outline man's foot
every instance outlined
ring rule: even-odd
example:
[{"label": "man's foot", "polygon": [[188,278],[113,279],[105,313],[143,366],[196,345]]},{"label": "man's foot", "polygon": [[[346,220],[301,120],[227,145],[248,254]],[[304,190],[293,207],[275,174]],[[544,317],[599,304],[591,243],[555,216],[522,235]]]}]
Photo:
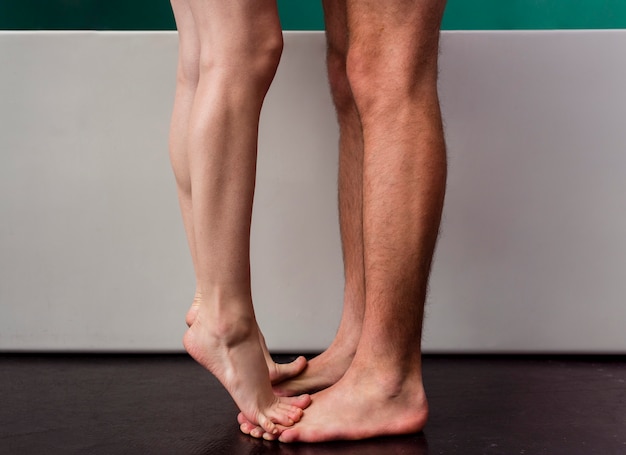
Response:
[{"label": "man's foot", "polygon": [[242,308],[234,301],[232,305],[226,305],[218,311],[212,306],[199,306],[194,320],[184,337],[183,343],[188,353],[199,363],[216,376],[228,391],[243,414],[249,421],[259,426],[270,435],[277,436],[282,428],[291,426],[301,418],[303,411],[310,403],[310,396],[306,395],[291,398],[277,397],[272,392],[266,362],[259,339],[258,330],[253,316],[238,314],[236,308]]},{"label": "man's foot", "polygon": [[412,373],[404,377],[395,378],[379,374],[378,369],[351,368],[337,384],[312,396],[312,404],[304,413],[302,420],[291,428],[280,428],[280,437],[269,434],[250,422],[240,412],[238,419],[241,431],[254,437],[271,440],[278,439],[283,442],[319,442],[335,440],[356,440],[382,436],[388,436],[414,433],[422,430],[428,417],[428,406],[419,370],[415,369]]},{"label": "man's foot", "polygon": [[[290,363],[281,364],[274,362],[266,345],[265,340],[260,329],[257,324],[259,340],[267,366],[271,383],[276,384],[296,376],[300,374],[307,366],[307,361],[305,357],[300,356]],[[200,305],[200,301],[198,297],[196,297],[186,315],[186,323],[190,328],[193,323],[197,315]],[[295,394],[288,396],[294,396]]]},{"label": "man's foot", "polygon": [[274,393],[278,396],[294,396],[304,393],[315,393],[331,386],[340,380],[349,368],[355,355],[361,334],[362,320],[360,316],[345,312],[345,308],[349,303],[344,303],[344,313],[336,336],[330,346],[321,354],[310,360],[301,373],[287,380],[273,382]]},{"label": "man's foot", "polygon": [[314,395],[312,404],[306,411],[301,421],[294,426],[281,432],[279,440],[283,442],[318,442],[334,440],[356,440],[374,437],[414,433],[422,430],[426,422],[428,414],[428,406],[420,374],[414,373],[399,380],[385,375],[384,370],[375,369],[365,369],[351,368],[337,384]]},{"label": "man's foot", "polygon": [[354,349],[351,347],[336,341],[325,351],[321,354],[310,360],[301,373],[296,376],[280,382],[273,382],[273,387],[274,393],[278,396],[295,396],[304,393],[312,393],[320,391],[331,386],[340,380],[348,369],[354,356]]}]

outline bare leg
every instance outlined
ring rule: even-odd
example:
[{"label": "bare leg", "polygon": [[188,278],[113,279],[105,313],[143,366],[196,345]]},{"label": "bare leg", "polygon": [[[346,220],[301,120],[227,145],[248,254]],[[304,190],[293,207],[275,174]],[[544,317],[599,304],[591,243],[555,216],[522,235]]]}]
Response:
[{"label": "bare leg", "polygon": [[190,8],[186,0],[172,0],[172,6],[178,27],[179,47],[176,90],[170,128],[169,144],[170,156],[172,166],[177,185],[178,196],[184,227],[195,270],[197,262],[193,225],[191,195],[191,185],[187,147],[187,134],[189,126],[190,117],[199,77],[199,66],[200,44],[199,38]]},{"label": "bare leg", "polygon": [[363,127],[364,147],[363,224],[366,304],[361,336],[355,356],[348,370],[338,383],[313,396],[313,403],[299,423],[283,432],[279,440],[286,442],[301,441],[314,442],[339,439],[357,439],[420,431],[427,421],[428,407],[421,374],[421,329],[430,265],[436,241],[445,191],[446,167],[445,149],[436,87],[439,26],[446,0],[348,0],[349,49],[347,67],[349,79]]},{"label": "bare leg", "polygon": [[274,75],[282,47],[282,38],[275,2],[266,0],[245,4],[225,1],[208,3],[200,0],[172,0],[181,36],[181,59],[172,126],[172,161],[179,189],[179,196],[195,268],[197,285],[192,314],[187,316],[190,327],[184,338],[184,345],[192,357],[218,377],[247,418],[263,427],[270,434],[278,434],[277,424],[289,425],[298,420],[311,399],[307,396],[289,399],[276,397],[272,392],[267,364],[251,301],[249,254],[249,238],[256,163],[256,139],[261,105]]},{"label": "bare leg", "polygon": [[293,379],[274,385],[274,390],[278,395],[291,396],[306,392],[315,392],[328,387],[340,380],[348,368],[354,356],[360,336],[365,305],[365,288],[363,258],[362,191],[363,161],[363,141],[360,121],[346,74],[346,58],[348,47],[346,3],[330,0],[324,0],[327,43],[327,61],[329,82],[340,128],[339,181],[339,214],[343,253],[345,282],[343,312],[338,332],[333,342],[325,352],[310,361],[303,373]]},{"label": "bare leg", "polygon": [[[184,225],[194,267],[197,271],[197,260],[193,222],[190,172],[187,145],[187,138],[192,107],[199,79],[200,65],[200,40],[188,0],[172,0],[172,6],[179,31],[179,56],[176,91],[170,131],[170,156],[177,183],[179,201]],[[298,374],[306,367],[306,361],[303,356],[288,364],[278,364],[273,361],[266,346],[264,339],[259,329],[259,337],[267,363],[271,382],[279,382]],[[196,317],[200,302],[199,294],[196,290],[194,300],[186,316],[186,322],[188,326],[192,325]]]}]

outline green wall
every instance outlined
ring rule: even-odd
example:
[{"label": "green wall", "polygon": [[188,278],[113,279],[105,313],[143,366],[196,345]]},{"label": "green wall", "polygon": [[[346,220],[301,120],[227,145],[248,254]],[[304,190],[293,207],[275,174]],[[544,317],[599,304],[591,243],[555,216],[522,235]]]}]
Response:
[{"label": "green wall", "polygon": [[[626,28],[626,0],[449,0],[442,28],[450,30],[474,30],[551,29],[585,29]],[[97,30],[170,30],[175,28],[168,0],[0,0],[0,29],[25,30],[51,29],[62,30],[90,29]],[[323,30],[323,19],[320,0],[278,0],[283,28],[287,30]]]}]

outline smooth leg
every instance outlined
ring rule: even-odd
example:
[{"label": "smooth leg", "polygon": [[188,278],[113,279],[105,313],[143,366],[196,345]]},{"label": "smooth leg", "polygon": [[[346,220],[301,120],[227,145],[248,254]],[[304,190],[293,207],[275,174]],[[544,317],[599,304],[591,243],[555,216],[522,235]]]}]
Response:
[{"label": "smooth leg", "polygon": [[246,417],[274,436],[279,430],[276,424],[289,426],[299,419],[311,399],[307,396],[292,398],[276,398],[271,389],[266,348],[254,316],[250,285],[249,239],[256,166],[256,146],[259,116],[263,100],[275,73],[282,47],[282,37],[275,2],[266,0],[245,4],[237,2],[206,2],[199,0],[173,0],[172,4],[180,33],[181,45],[177,87],[170,142],[172,162],[178,186],[182,212],[196,273],[196,297],[187,318],[190,327],[184,336],[184,345],[191,356],[219,378]]},{"label": "smooth leg", "polygon": [[[194,270],[198,270],[192,209],[191,182],[187,142],[191,113],[200,75],[200,39],[195,23],[190,5],[188,0],[172,0],[172,6],[178,27],[179,41],[179,55],[176,90],[170,132],[170,157],[177,184],[179,202],[183,221],[194,267]],[[273,361],[266,346],[264,338],[259,328],[259,338],[267,365],[272,383],[283,381],[300,373],[306,367],[306,359],[302,356],[288,364],[278,364]],[[191,327],[195,319],[201,299],[197,289],[193,302],[186,315],[186,324]]]},{"label": "smooth leg", "polygon": [[170,158],[176,181],[179,203],[189,248],[195,271],[197,262],[193,224],[191,193],[191,184],[187,146],[187,135],[189,127],[191,113],[199,78],[200,41],[191,10],[187,0],[172,0],[171,4],[178,27],[179,49],[177,71],[177,79],[173,110],[170,127],[169,144]]}]

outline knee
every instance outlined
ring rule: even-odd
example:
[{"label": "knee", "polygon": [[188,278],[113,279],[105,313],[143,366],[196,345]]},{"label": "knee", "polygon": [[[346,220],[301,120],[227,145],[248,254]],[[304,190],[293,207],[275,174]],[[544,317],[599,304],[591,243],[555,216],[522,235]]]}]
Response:
[{"label": "knee", "polygon": [[389,111],[394,111],[408,101],[419,102],[437,94],[437,75],[438,41],[423,41],[419,43],[383,42],[372,39],[351,45],[348,51],[346,71],[350,88],[359,112],[362,118],[374,113],[383,115],[387,115]]},{"label": "knee", "polygon": [[258,88],[264,93],[268,89],[275,74],[282,54],[283,46],[282,30],[274,30],[262,34],[256,33],[241,37],[233,42],[221,47],[213,48],[203,51],[200,57],[200,77],[215,77],[228,85],[236,87],[244,86]]},{"label": "knee", "polygon": [[354,102],[346,70],[346,53],[330,45],[327,51],[327,64],[328,76],[331,93],[335,107],[339,116],[345,115],[353,109]]},{"label": "knee", "polygon": [[275,75],[281,59],[283,48],[283,37],[282,32],[274,34],[264,41],[260,49],[255,49],[251,58],[252,64],[252,79],[260,83],[262,87],[268,88],[272,81]]},{"label": "knee", "polygon": [[181,53],[179,56],[176,79],[179,86],[195,89],[198,83],[200,74],[199,62],[200,60],[199,54],[199,49]]}]

